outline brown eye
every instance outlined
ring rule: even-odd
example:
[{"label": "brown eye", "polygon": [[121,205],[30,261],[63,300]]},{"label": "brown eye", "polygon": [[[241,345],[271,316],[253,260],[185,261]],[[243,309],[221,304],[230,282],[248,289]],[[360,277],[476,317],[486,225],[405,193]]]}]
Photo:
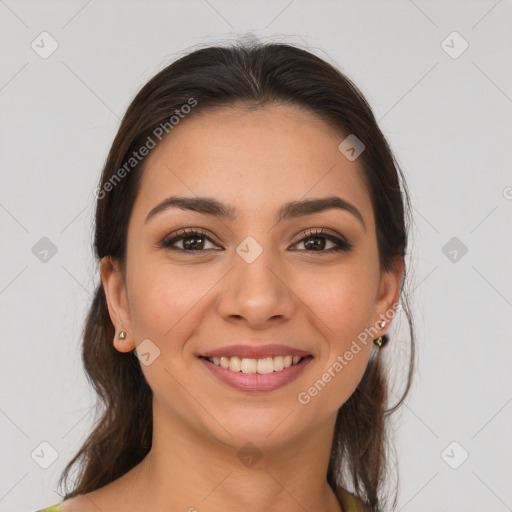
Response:
[{"label": "brown eye", "polygon": [[199,235],[194,235],[196,236],[185,237],[187,238],[182,238],[183,242],[183,248],[186,249],[192,249],[196,250],[203,249],[205,245],[206,241],[206,237]]},{"label": "brown eye", "polygon": [[[181,230],[180,232],[164,239],[160,244],[163,248],[188,252],[203,252],[209,248],[204,246],[208,243],[215,244],[212,240],[202,232],[195,230]],[[182,247],[176,246],[178,242],[182,244]]]},{"label": "brown eye", "polygon": [[321,250],[325,249],[326,244],[328,240],[324,237],[311,237],[307,239],[305,239],[304,246],[307,249],[312,249],[317,250],[317,249]]},{"label": "brown eye", "polygon": [[[296,245],[303,243],[306,252],[328,253],[342,250],[345,251],[351,250],[352,246],[349,242],[342,238],[339,238],[331,234],[325,233],[323,229],[307,232],[306,234]],[[326,249],[326,247],[329,243],[334,244]]]}]

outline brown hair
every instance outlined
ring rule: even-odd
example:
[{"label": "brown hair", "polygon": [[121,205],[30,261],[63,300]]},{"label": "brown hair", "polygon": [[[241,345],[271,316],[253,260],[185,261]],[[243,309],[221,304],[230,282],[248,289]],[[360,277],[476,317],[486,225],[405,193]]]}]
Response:
[{"label": "brown hair", "polygon": [[[124,267],[128,224],[144,165],[129,159],[165,126],[171,131],[170,118],[185,105],[195,104],[190,115],[215,107],[223,107],[242,103],[250,107],[275,102],[300,106],[312,112],[344,134],[355,134],[366,147],[360,158],[375,215],[380,264],[383,271],[390,270],[394,256],[405,258],[410,210],[408,191],[402,173],[363,95],[351,81],[332,65],[307,51],[287,44],[236,43],[230,46],[202,48],[180,58],[155,75],[138,93],[126,111],[103,168],[98,194],[94,245],[98,260],[105,256],[115,257]],[[66,499],[98,489],[120,477],[140,462],[152,447],[152,392],[144,377],[136,353],[122,354],[113,347],[114,328],[109,316],[104,291],[100,281],[86,320],[83,336],[82,358],[87,375],[104,408],[90,435],[63,472],[59,484],[67,481],[72,466],[79,465],[77,481],[72,491],[65,494]],[[401,303],[408,322],[410,337],[410,356],[404,390],[397,404],[388,410],[388,384],[379,353],[372,356],[358,387],[338,412],[327,479],[332,488],[344,487],[351,490],[374,511],[381,510],[384,502],[383,491],[387,476],[387,416],[398,408],[410,388],[414,358],[414,333],[411,315],[404,289],[405,278],[402,283]]]}]

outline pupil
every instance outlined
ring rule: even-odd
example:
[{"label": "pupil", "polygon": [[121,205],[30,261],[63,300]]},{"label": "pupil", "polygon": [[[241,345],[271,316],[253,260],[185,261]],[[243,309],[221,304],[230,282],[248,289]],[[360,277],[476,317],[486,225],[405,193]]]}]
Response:
[{"label": "pupil", "polygon": [[[185,239],[184,243],[186,248],[190,248],[194,249],[203,247],[204,241],[204,238],[199,236],[194,236],[196,237],[190,237],[186,239]],[[198,242],[200,243],[192,242],[195,240],[202,240],[203,242]]]},{"label": "pupil", "polygon": [[[323,249],[325,244],[325,240],[321,238],[310,238],[305,243],[306,248],[318,248]],[[309,242],[312,241],[312,240],[316,242],[312,244]]]}]

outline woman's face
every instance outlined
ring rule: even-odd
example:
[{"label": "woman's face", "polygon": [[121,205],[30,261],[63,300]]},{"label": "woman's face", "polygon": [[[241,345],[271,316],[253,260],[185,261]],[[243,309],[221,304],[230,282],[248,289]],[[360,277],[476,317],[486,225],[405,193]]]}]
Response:
[{"label": "woman's face", "polygon": [[[203,435],[237,447],[250,441],[259,448],[298,438],[334,420],[338,409],[354,391],[366,368],[374,336],[360,335],[375,325],[398,298],[402,268],[398,263],[393,273],[380,273],[373,209],[358,159],[351,161],[337,148],[345,137],[314,116],[294,106],[274,105],[251,111],[240,108],[211,110],[185,118],[146,158],[144,173],[129,222],[125,282],[117,267],[102,261],[102,274],[115,329],[127,331],[128,340],[115,342],[118,349],[125,352],[144,342],[139,351],[142,370],[154,394],[158,414],[170,417]],[[207,199],[221,205],[201,212],[164,203],[170,198]],[[235,357],[218,360],[219,366],[203,357],[220,348],[225,355],[238,355],[244,371],[239,372]],[[303,202],[339,198],[338,207],[308,209]],[[283,357],[299,351],[306,356],[300,364],[279,370],[290,358]],[[195,236],[182,231],[200,231]]]}]

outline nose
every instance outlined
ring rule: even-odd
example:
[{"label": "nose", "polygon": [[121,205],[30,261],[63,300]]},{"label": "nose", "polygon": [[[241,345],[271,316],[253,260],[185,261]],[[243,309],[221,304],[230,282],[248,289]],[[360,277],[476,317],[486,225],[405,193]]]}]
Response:
[{"label": "nose", "polygon": [[218,299],[218,312],[226,321],[244,323],[252,329],[263,329],[269,326],[289,320],[295,311],[296,300],[290,275],[284,270],[283,265],[276,261],[269,251],[264,251],[256,260],[249,263],[235,253],[232,264],[232,269],[226,277]]}]

